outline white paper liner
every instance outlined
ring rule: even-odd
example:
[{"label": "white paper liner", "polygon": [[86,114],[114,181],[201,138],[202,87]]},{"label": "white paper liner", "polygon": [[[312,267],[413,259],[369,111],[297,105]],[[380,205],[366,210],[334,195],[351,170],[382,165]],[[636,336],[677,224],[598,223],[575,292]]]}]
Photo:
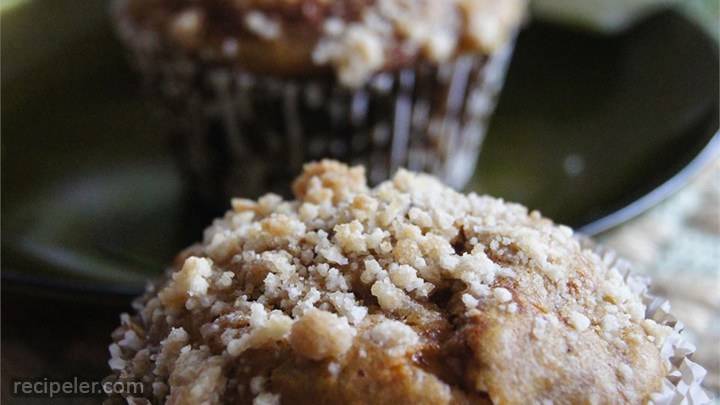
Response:
[{"label": "white paper liner", "polygon": [[363,86],[354,90],[343,86],[331,75],[293,79],[259,75],[225,64],[212,64],[190,59],[167,46],[153,33],[138,29],[117,9],[115,19],[120,37],[130,51],[130,59],[141,74],[152,94],[159,97],[160,104],[167,113],[179,154],[179,162],[191,181],[192,188],[207,199],[216,200],[224,206],[228,198],[235,196],[256,196],[270,191],[288,194],[287,187],[305,162],[327,158],[365,165],[371,185],[384,180],[401,167],[433,174],[452,187],[461,188],[472,178],[487,127],[501,89],[514,45],[514,40],[489,55],[465,55],[439,65],[424,63],[396,71],[379,72]]},{"label": "white paper liner", "polygon": [[583,246],[596,252],[608,266],[617,269],[624,277],[632,292],[638,294],[646,307],[645,318],[654,320],[659,324],[671,327],[674,331],[665,340],[661,349],[661,356],[669,363],[669,373],[663,382],[661,391],[652,395],[649,404],[656,405],[691,405],[710,404],[712,400],[701,386],[703,380],[707,372],[703,367],[691,360],[692,355],[696,349],[694,345],[685,339],[683,335],[684,325],[670,313],[670,302],[666,299],[649,293],[650,281],[649,277],[632,273],[630,263],[617,255],[613,250],[597,244],[588,238],[582,236],[578,238]]}]

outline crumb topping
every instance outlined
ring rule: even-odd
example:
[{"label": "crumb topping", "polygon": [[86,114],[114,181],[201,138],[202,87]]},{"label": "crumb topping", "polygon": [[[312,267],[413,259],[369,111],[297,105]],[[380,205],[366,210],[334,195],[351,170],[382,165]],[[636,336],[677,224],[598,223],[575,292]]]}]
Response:
[{"label": "crumb topping", "polygon": [[[590,392],[602,399],[621,395],[630,402],[640,402],[658,387],[666,369],[658,351],[671,329],[644,317],[645,308],[637,292],[633,292],[619,271],[590,250],[583,249],[569,228],[560,226],[521,206],[486,196],[458,193],[429,176],[401,170],[390,180],[370,189],[366,184],[363,169],[326,161],[308,164],[293,186],[297,200],[285,201],[271,193],[257,200],[233,199],[231,210],[205,230],[203,242],[188,249],[167,280],[148,292],[135,319],[126,317],[112,350],[111,367],[122,375],[152,381],[157,400],[187,395],[209,403],[250,395],[254,403],[277,403],[294,392],[266,367],[284,358],[298,359],[278,371],[299,364],[324,364],[316,373],[339,380],[352,365],[378,355],[390,361],[404,361],[431,377],[451,395],[487,395],[494,401],[514,403],[532,394],[498,378],[522,378],[528,381],[564,381],[574,375],[582,379],[588,363],[610,372],[591,387],[570,391],[573,385],[527,385],[549,399]],[[142,351],[153,365],[143,372],[135,371],[134,363]],[[547,367],[519,364],[532,356]],[[458,378],[448,380],[445,376],[460,368]],[[524,354],[510,352],[515,344]]]},{"label": "crumb topping", "polygon": [[[351,86],[357,86],[363,83],[375,72],[388,65],[388,59],[399,52],[407,58],[416,54],[434,62],[444,62],[462,51],[491,52],[507,42],[523,16],[524,2],[519,0],[497,1],[493,0],[414,1],[402,0],[377,0],[364,10],[359,19],[355,21],[328,20],[323,27],[323,35],[313,50],[312,59],[318,65],[330,64],[336,69],[341,82]],[[400,43],[393,42],[400,37]]]},{"label": "crumb topping", "polygon": [[419,59],[439,64],[467,52],[489,54],[510,40],[524,16],[527,0],[422,0],[304,1],[190,0],[174,1],[117,0],[121,16],[129,17],[129,24],[121,24],[121,29],[136,26],[145,31],[154,32],[174,45],[210,60],[227,60],[247,64],[246,58],[288,65],[329,66],[335,70],[340,81],[347,86],[358,86],[366,82],[374,73],[406,64]]}]

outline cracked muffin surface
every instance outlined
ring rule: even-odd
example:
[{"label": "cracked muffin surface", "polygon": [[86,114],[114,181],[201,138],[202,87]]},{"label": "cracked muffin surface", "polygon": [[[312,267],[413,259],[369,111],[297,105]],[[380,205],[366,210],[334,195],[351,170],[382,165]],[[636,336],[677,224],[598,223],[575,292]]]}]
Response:
[{"label": "cracked muffin surface", "polygon": [[362,167],[349,167],[331,160],[308,164],[293,186],[296,200],[286,201],[272,194],[253,200],[233,199],[232,209],[206,229],[203,241],[181,252],[165,279],[153,285],[136,304],[136,315],[122,315],[122,325],[114,332],[110,364],[116,380],[144,382],[144,397],[133,400],[172,404],[219,403],[380,403],[474,404],[575,403],[646,403],[659,389],[668,369],[659,348],[672,329],[645,318],[645,306],[617,269],[581,245],[570,230],[520,206],[487,196],[457,193],[429,176],[401,170],[391,180],[369,189]]}]

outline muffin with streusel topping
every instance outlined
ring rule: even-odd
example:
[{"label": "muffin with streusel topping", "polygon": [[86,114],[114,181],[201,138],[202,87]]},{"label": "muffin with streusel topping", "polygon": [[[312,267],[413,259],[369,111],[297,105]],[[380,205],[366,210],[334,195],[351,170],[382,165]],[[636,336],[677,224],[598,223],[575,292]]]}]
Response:
[{"label": "muffin with streusel topping", "polygon": [[400,170],[392,179],[369,189],[363,167],[350,167],[331,161],[308,164],[293,185],[295,200],[286,201],[271,193],[256,200],[233,199],[232,209],[206,229],[203,241],[182,252],[164,280],[150,287],[137,303],[135,316],[123,315],[122,324],[114,333],[110,364],[116,380],[144,382],[144,398],[154,403],[340,404],[344,403],[403,404],[647,403],[662,391],[672,366],[665,348],[673,329],[647,317],[642,295],[610,261],[583,247],[570,230],[520,206],[487,196],[459,194],[428,175]]},{"label": "muffin with streusel topping", "polygon": [[525,0],[116,0],[113,15],[121,38],[131,53],[131,58],[168,114],[180,161],[193,187],[207,201],[224,203],[232,196],[253,196],[270,191],[288,194],[287,186],[305,161],[330,157],[367,166],[371,183],[382,181],[401,166],[432,173],[453,186],[462,187],[472,174],[486,126],[502,82],[516,32],[524,16]]}]

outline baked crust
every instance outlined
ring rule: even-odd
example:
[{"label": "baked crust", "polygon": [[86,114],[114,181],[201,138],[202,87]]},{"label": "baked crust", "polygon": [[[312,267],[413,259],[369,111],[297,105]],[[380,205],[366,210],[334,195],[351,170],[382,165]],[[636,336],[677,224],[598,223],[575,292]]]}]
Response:
[{"label": "baked crust", "polygon": [[645,318],[645,307],[617,270],[578,243],[572,231],[522,207],[489,197],[456,193],[431,177],[400,170],[393,179],[371,189],[365,184],[363,169],[326,161],[309,164],[294,185],[295,202],[268,195],[257,200],[233,199],[233,209],[206,230],[204,241],[180,254],[167,279],[152,287],[138,303],[135,317],[123,316],[123,325],[115,332],[111,363],[116,379],[146,382],[145,398],[154,402],[180,403],[433,403],[484,403],[515,404],[551,402],[558,404],[607,403],[644,403],[659,389],[668,369],[658,349],[672,329]]}]

